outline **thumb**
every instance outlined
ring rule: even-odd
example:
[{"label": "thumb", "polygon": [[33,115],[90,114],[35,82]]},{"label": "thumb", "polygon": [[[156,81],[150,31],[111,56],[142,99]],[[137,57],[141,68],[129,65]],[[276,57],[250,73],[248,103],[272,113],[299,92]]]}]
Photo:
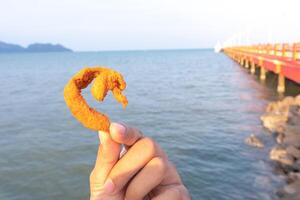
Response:
[{"label": "thumb", "polygon": [[91,181],[90,179],[91,185],[97,186],[96,190],[101,189],[106,186],[108,182],[109,187],[113,187],[110,185],[112,185],[111,181],[107,180],[106,182],[106,179],[111,170],[117,161],[118,161],[121,149],[121,145],[117,143],[112,140],[110,134],[107,132],[99,131],[99,138],[101,143],[99,146],[97,157],[96,159],[95,166],[91,174]]}]

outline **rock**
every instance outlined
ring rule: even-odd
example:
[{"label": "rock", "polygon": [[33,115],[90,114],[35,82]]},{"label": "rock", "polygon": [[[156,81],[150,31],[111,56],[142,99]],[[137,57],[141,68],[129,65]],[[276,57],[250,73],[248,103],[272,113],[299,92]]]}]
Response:
[{"label": "rock", "polygon": [[300,124],[295,125],[287,124],[285,127],[285,131],[284,129],[285,135],[300,135]]},{"label": "rock", "polygon": [[270,155],[270,159],[275,160],[279,159],[279,158],[287,156],[287,153],[285,149],[280,147],[275,147],[271,150]]},{"label": "rock", "polygon": [[298,180],[292,183],[287,185],[281,189],[278,193],[279,196],[286,200],[299,200],[300,198],[300,180]]},{"label": "rock", "polygon": [[253,134],[251,134],[247,139],[246,137],[245,143],[251,146],[259,148],[263,148],[264,146],[264,145],[260,139],[258,138]]},{"label": "rock", "polygon": [[299,95],[295,97],[295,104],[299,106],[300,106],[300,95]]},{"label": "rock", "polygon": [[297,193],[293,194],[291,194],[285,195],[280,198],[280,200],[300,200],[300,195],[298,191]]},{"label": "rock", "polygon": [[294,171],[300,172],[300,160],[298,159],[295,163],[294,161],[294,165],[292,167]]},{"label": "rock", "polygon": [[294,160],[290,157],[285,149],[281,147],[275,147],[271,150],[270,155],[270,159],[278,162],[279,163],[283,165],[292,166],[293,166],[294,162]]},{"label": "rock", "polygon": [[288,145],[294,146],[298,148],[300,148],[300,125],[287,125],[286,127],[285,125],[285,130],[284,134],[285,136],[283,140],[283,144]]},{"label": "rock", "polygon": [[295,98],[290,96],[285,97],[281,102],[285,105],[289,105],[287,106],[291,105],[295,105]]},{"label": "rock", "polygon": [[268,104],[266,108],[266,112],[268,113],[272,112],[276,110],[278,106],[278,103],[276,102],[272,102]]},{"label": "rock", "polygon": [[289,117],[287,124],[288,123],[287,125],[294,125],[295,126],[300,125],[300,115],[297,116]]},{"label": "rock", "polygon": [[281,145],[273,148],[270,152],[270,159],[277,162],[276,168],[280,169],[283,174],[287,175],[287,180],[288,184],[277,192],[281,200],[300,200],[300,94],[296,97],[286,97],[281,101],[273,102],[269,103],[266,109],[266,113],[260,117],[264,127],[268,129],[269,131],[277,133],[276,138],[276,142]]},{"label": "rock", "polygon": [[276,136],[276,141],[278,144],[282,144],[284,139],[284,134],[282,133],[278,133],[277,138]]},{"label": "rock", "polygon": [[289,183],[296,182],[294,181],[300,180],[300,173],[298,172],[289,172],[287,178],[288,178],[287,181]]},{"label": "rock", "polygon": [[288,117],[284,115],[276,114],[266,114],[261,116],[261,119],[263,123],[263,126],[272,132],[280,132],[282,128],[283,127],[284,127],[288,119]]},{"label": "rock", "polygon": [[292,105],[290,106],[289,107],[289,112],[294,115],[299,115],[300,114],[299,111],[300,107],[297,105]]},{"label": "rock", "polygon": [[299,125],[300,123],[300,107],[298,106],[290,106],[289,110],[288,121],[287,123],[291,125]]},{"label": "rock", "polygon": [[[269,103],[266,109],[266,113],[265,114],[261,116],[261,119],[265,128],[269,129],[272,132],[282,132],[284,128],[284,127],[288,120],[293,124],[299,124],[300,122],[300,109],[298,105],[296,103],[296,98],[291,97],[287,97],[282,100],[283,101],[273,102]],[[299,97],[299,102],[300,100],[300,95]]]},{"label": "rock", "polygon": [[297,148],[293,146],[288,146],[286,149],[287,153],[297,159],[299,159],[300,157],[300,150]]},{"label": "rock", "polygon": [[282,102],[279,102],[278,107],[274,112],[276,114],[286,115],[287,116],[289,111],[289,107],[290,105],[286,103]]}]

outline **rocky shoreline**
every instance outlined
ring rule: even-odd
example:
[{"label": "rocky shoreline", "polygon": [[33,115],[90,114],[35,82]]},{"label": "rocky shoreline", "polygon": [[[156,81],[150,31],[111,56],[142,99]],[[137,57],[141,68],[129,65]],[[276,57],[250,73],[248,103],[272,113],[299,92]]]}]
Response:
[{"label": "rocky shoreline", "polygon": [[[275,138],[276,142],[276,146],[271,149],[270,154],[270,159],[276,163],[280,170],[286,177],[287,184],[282,188],[278,190],[277,194],[281,199],[292,200],[300,200],[300,94],[296,97],[285,97],[282,101],[272,102],[267,106],[266,111],[261,117],[262,122],[264,127],[270,131]],[[257,146],[258,143],[261,148],[260,140],[254,136],[250,136],[245,142],[253,146]]]}]

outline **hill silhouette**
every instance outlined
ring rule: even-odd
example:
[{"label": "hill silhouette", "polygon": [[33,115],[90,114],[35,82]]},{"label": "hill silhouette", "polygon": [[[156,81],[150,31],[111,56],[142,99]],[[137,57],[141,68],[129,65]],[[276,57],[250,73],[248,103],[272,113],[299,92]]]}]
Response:
[{"label": "hill silhouette", "polygon": [[0,53],[17,53],[36,52],[72,52],[72,50],[68,48],[67,48],[60,44],[42,43],[35,43],[28,45],[29,46],[25,48],[20,45],[8,43],[0,41]]}]

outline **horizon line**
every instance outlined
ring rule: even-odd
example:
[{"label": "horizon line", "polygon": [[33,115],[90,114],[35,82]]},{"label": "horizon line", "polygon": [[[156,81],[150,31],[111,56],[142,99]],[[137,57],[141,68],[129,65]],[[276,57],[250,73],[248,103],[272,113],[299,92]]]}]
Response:
[{"label": "horizon line", "polygon": [[180,51],[181,50],[202,50],[215,49],[212,47],[206,47],[204,48],[169,48],[155,49],[157,48],[153,49],[121,49],[117,50],[119,49],[105,50],[85,50],[81,51],[83,50],[76,51],[78,50],[73,50],[73,52],[83,53],[86,52],[114,52],[131,51],[169,51],[174,50],[172,51],[176,50]]}]

